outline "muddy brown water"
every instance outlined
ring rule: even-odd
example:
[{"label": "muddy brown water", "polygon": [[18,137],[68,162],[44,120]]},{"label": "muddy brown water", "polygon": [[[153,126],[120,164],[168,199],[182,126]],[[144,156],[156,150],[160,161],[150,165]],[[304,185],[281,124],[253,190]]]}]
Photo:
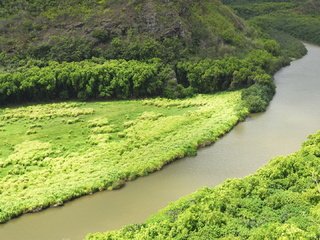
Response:
[{"label": "muddy brown water", "polygon": [[294,62],[289,66],[284,68],[275,75],[275,80],[277,87],[277,93],[266,113],[253,115],[238,125],[234,129],[215,144],[199,151],[197,156],[179,160],[167,166],[162,170],[129,183],[122,189],[110,192],[101,192],[72,201],[59,208],[48,209],[38,213],[28,214],[12,220],[5,224],[0,225],[0,240],[74,240],[83,239],[87,233],[117,229],[129,224],[142,222],[169,203],[195,191],[203,186],[214,186],[229,178],[242,177],[255,172],[274,156],[287,154],[298,150],[302,142],[306,139],[308,135],[320,130],[320,47],[307,44],[308,54],[303,58]]}]

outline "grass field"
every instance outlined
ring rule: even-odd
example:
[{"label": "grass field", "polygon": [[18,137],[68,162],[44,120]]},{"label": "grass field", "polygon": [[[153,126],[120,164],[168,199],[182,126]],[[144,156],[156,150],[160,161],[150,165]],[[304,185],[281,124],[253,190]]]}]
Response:
[{"label": "grass field", "polygon": [[219,137],[228,131],[248,114],[247,110],[242,104],[240,91],[209,95],[200,95],[190,99],[180,100],[155,99],[149,100],[107,102],[89,102],[85,103],[73,102],[49,104],[42,104],[0,109],[0,177],[0,222],[4,222],[24,213],[35,211],[51,206],[60,205],[67,200],[105,189],[112,190],[120,187],[126,182],[160,169],[166,164],[176,159],[189,155],[195,154],[197,147],[216,141]]}]

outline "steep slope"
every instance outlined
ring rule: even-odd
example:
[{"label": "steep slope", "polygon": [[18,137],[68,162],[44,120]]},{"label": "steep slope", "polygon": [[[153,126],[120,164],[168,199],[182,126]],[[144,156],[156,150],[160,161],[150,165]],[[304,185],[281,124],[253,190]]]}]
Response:
[{"label": "steep slope", "polygon": [[115,58],[136,59],[140,60],[157,57],[170,61],[187,56],[203,56],[216,57],[252,48],[253,31],[227,7],[223,5],[217,0],[207,0],[203,1],[189,0],[185,1],[179,0],[170,1],[166,0],[140,0],[136,1],[112,0],[59,0],[55,1],[49,0],[42,1],[36,0],[21,0],[13,2],[9,0],[0,1],[0,58],[2,64],[9,63],[11,58],[20,59],[30,58],[63,61],[78,61],[96,56],[102,56],[108,58]]},{"label": "steep slope", "polygon": [[288,33],[297,38],[318,44],[320,44],[320,2],[317,0],[288,0],[284,1],[268,0],[224,0],[224,3],[228,4],[233,7],[238,14],[245,18],[250,20],[265,29],[276,29],[276,30]]},{"label": "steep slope", "polygon": [[[124,99],[161,96],[172,98],[182,98],[198,93],[212,93],[225,90],[232,90],[247,87],[259,82],[262,88],[252,88],[244,98],[250,98],[250,104],[255,102],[254,112],[265,108],[275,92],[269,74],[288,62],[288,58],[282,58],[279,53],[279,47],[276,42],[265,38],[253,28],[248,25],[230,9],[217,0],[208,0],[202,1],[194,0],[182,1],[154,0],[124,1],[71,0],[59,1],[20,0],[14,4],[10,0],[1,1],[0,52],[0,68],[4,69],[0,74],[0,105],[30,101],[44,101],[58,99]],[[119,61],[106,62],[108,59],[122,59]],[[74,62],[70,64],[63,61]]]}]

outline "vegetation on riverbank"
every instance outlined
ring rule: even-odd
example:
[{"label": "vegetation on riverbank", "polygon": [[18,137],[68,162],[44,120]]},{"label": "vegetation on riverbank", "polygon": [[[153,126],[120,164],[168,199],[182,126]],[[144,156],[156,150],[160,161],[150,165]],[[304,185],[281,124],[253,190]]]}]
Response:
[{"label": "vegetation on riverbank", "polygon": [[90,234],[85,238],[89,240],[154,239],[263,239],[319,239],[320,234],[320,132],[309,137],[299,152],[287,156],[277,157],[256,173],[243,179],[229,180],[213,189],[205,188],[170,205],[149,219],[146,223],[128,226],[118,231]]},{"label": "vegetation on riverbank", "polygon": [[204,145],[214,142],[222,135],[231,130],[233,126],[247,116],[248,112],[241,99],[241,91],[208,95],[202,95],[184,100],[153,99],[149,100],[109,102],[41,104],[22,107],[0,109],[0,138],[4,140],[0,144],[0,222],[4,222],[23,213],[35,211],[51,206],[59,205],[68,200],[87,194],[106,189],[110,190],[121,187],[125,182],[147,174],[160,169],[166,164],[178,158],[195,154],[198,146]]},{"label": "vegetation on riverbank", "polygon": [[252,51],[243,58],[230,57],[216,60],[208,59],[179,62],[176,67],[175,71],[169,66],[162,63],[158,58],[144,62],[133,60],[87,61],[68,63],[51,62],[45,66],[28,66],[17,69],[13,72],[6,72],[0,73],[0,100],[1,104],[39,101],[77,99],[86,100],[91,99],[133,99],[147,97],[163,96],[169,98],[179,98],[188,97],[200,93],[215,93],[221,91],[245,88],[254,85],[246,91],[242,98],[247,101],[249,106],[253,103],[258,106],[249,108],[253,112],[265,110],[274,93],[275,88],[270,75],[286,63],[282,61],[279,55],[279,46],[275,41],[266,40],[260,44],[262,49]]}]

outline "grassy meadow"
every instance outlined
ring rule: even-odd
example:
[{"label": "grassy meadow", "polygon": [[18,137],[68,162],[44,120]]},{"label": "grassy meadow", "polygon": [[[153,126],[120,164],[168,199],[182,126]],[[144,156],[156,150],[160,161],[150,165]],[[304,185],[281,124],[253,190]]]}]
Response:
[{"label": "grassy meadow", "polygon": [[50,206],[57,206],[68,200],[84,195],[103,190],[111,190],[121,187],[126,182],[160,169],[166,164],[178,158],[190,155],[196,154],[197,147],[216,141],[219,137],[227,132],[239,121],[243,119],[248,113],[241,99],[241,90],[210,95],[199,95],[195,97],[183,100],[154,99],[130,101],[98,102],[69,102],[0,108],[0,176],[0,222],[5,222],[16,216],[28,212],[37,211]]}]

